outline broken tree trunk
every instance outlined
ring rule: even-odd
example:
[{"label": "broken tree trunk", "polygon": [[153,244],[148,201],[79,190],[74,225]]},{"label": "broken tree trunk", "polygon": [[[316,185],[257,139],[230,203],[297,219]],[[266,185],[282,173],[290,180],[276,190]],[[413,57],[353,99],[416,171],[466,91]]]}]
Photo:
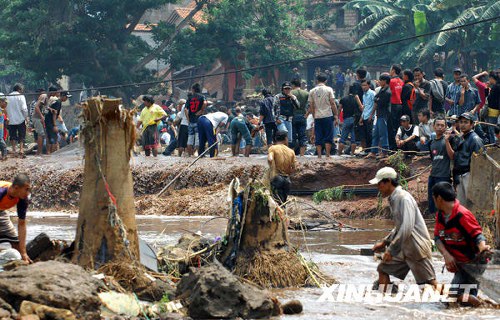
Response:
[{"label": "broken tree trunk", "polygon": [[84,267],[96,269],[107,262],[114,260],[127,261],[136,261],[139,257],[138,239],[135,218],[135,210],[133,192],[133,182],[129,163],[131,151],[135,141],[135,130],[132,119],[132,112],[121,108],[121,99],[107,99],[93,98],[83,105],[84,126],[82,130],[84,140],[85,154],[84,179],[80,201],[80,206],[73,259],[74,262]]},{"label": "broken tree trunk", "polygon": [[279,207],[265,187],[254,183],[249,184],[244,191],[236,191],[239,182],[232,182],[231,187],[232,208],[226,236],[228,243],[227,247],[220,257],[225,266],[233,270],[235,274],[264,287],[300,287],[313,284],[318,284],[314,275],[303,259],[291,244],[288,237],[288,218],[283,209]]}]

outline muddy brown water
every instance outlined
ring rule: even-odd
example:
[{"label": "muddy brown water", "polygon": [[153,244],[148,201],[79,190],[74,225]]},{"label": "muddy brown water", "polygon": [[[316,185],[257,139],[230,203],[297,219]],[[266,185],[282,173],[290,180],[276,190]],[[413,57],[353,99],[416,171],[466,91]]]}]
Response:
[{"label": "muddy brown water", "polygon": [[[360,256],[358,252],[359,248],[368,247],[385,236],[392,226],[391,222],[387,220],[344,220],[345,224],[364,229],[359,231],[336,231],[304,232],[296,231],[290,233],[292,242],[300,246],[302,254],[316,263],[322,271],[338,280],[342,284],[370,285],[377,277],[376,269],[377,264],[372,257]],[[301,315],[281,317],[285,319],[396,319],[498,319],[499,311],[491,309],[480,309],[474,310],[466,308],[448,309],[441,303],[393,302],[376,303],[368,301],[320,302],[320,298],[325,290],[320,288],[304,288],[300,289],[273,290],[274,294],[282,301],[297,299],[304,303],[304,311]],[[183,233],[201,231],[208,236],[215,238],[223,234],[227,223],[225,219],[207,217],[153,216],[137,216],[137,224],[140,236],[154,247],[175,244]],[[30,213],[28,224],[28,239],[32,239],[41,232],[47,233],[51,238],[69,240],[74,238],[77,219],[77,215],[70,215],[63,213],[40,213]],[[433,262],[439,282],[450,283],[452,276],[449,272],[441,273],[443,261],[439,254],[434,254]],[[396,281],[396,283],[415,284],[413,278],[410,274],[404,282]]]}]

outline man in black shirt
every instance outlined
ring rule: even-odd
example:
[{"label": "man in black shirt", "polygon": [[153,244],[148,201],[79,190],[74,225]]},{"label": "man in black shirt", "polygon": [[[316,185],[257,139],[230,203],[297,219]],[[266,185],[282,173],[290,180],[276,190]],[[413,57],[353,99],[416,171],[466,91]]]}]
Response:
[{"label": "man in black shirt", "polygon": [[341,135],[339,142],[338,155],[342,155],[349,136],[350,134],[351,148],[351,155],[354,155],[356,148],[356,136],[355,129],[356,125],[359,121],[359,116],[362,111],[361,102],[359,102],[359,97],[355,94],[355,90],[354,85],[351,85],[349,89],[349,95],[341,99],[339,103],[340,107],[340,110],[343,110],[343,114],[344,122]]},{"label": "man in black shirt", "polygon": [[444,106],[445,102],[446,91],[448,84],[444,79],[444,72],[442,68],[436,68],[434,72],[435,79],[431,80],[430,83],[431,89],[430,94],[429,107],[430,111],[433,116],[440,114],[443,115],[445,114],[445,110]]},{"label": "man in black shirt", "polygon": [[418,113],[424,109],[429,108],[429,103],[430,93],[431,87],[429,81],[425,80],[423,70],[417,67],[413,70],[416,99],[413,106],[412,113],[412,119],[414,124],[418,124]]},{"label": "man in black shirt", "polygon": [[204,96],[201,93],[201,84],[195,83],[192,87],[192,94],[186,103],[185,112],[186,116],[189,120],[188,129],[188,136],[187,151],[189,156],[192,156],[194,154],[194,150],[198,147],[199,143],[198,130],[198,120],[200,116],[204,114],[205,109],[208,103]]},{"label": "man in black shirt", "polygon": [[435,118],[434,125],[434,130],[437,136],[430,142],[430,156],[432,160],[432,167],[428,182],[428,192],[429,214],[435,214],[436,209],[432,194],[432,187],[439,182],[451,182],[451,159],[454,154],[450,144],[449,151],[445,139],[444,134],[446,130],[446,121],[443,115],[439,115]]},{"label": "man in black shirt", "polygon": [[387,155],[387,151],[389,147],[388,134],[388,125],[390,102],[392,94],[389,87],[391,78],[386,72],[379,77],[381,89],[375,97],[374,107],[372,113],[372,117],[375,112],[377,117],[373,132],[371,153],[366,157],[371,158],[376,157],[379,150],[379,145],[383,149],[379,158],[385,158]]},{"label": "man in black shirt", "polygon": [[269,147],[274,143],[275,137],[277,131],[276,118],[274,110],[274,97],[268,89],[263,89],[262,92],[264,99],[259,102],[260,106],[259,113],[260,117],[259,122],[259,126],[264,125],[266,135],[267,145]]},{"label": "man in black shirt", "polygon": [[403,79],[404,85],[402,89],[401,97],[402,103],[402,115],[408,115],[410,118],[410,120],[413,124],[412,114],[411,109],[412,111],[414,101],[416,97],[415,96],[415,87],[413,83],[414,79],[413,73],[410,69],[403,70]]},{"label": "man in black shirt", "polygon": [[53,86],[49,88],[49,96],[48,105],[45,110],[44,120],[46,129],[47,145],[47,154],[57,151],[58,139],[58,134],[57,119],[59,116],[62,108],[62,104],[59,98],[60,94],[57,87]]},{"label": "man in black shirt", "polygon": [[[479,153],[484,146],[480,137],[473,131],[475,118],[473,114],[469,113],[463,113],[459,118],[460,129],[463,134],[456,149],[451,157],[454,161],[453,176],[455,185],[457,185],[457,197],[461,204],[467,204],[467,192],[470,176],[470,164],[473,153]],[[452,133],[447,131],[445,134],[447,146],[448,149],[449,139]]]}]

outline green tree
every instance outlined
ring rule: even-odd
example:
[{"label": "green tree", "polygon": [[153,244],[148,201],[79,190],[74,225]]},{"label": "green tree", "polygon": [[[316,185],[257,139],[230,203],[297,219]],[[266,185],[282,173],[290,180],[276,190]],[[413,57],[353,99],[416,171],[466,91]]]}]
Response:
[{"label": "green tree", "polygon": [[[345,9],[356,9],[360,11],[362,19],[353,31],[362,35],[355,46],[362,47],[378,43],[412,36],[425,33],[432,30],[440,30],[483,19],[494,17],[500,14],[500,1],[496,0],[352,0],[345,5]],[[424,37],[418,39],[376,49],[364,51],[360,56],[360,63],[385,64],[398,62],[406,65],[429,64],[434,54],[442,51],[447,54],[447,60],[449,64],[457,64],[459,52],[462,56],[464,61],[471,63],[471,53],[491,53],[478,61],[485,68],[488,63],[488,59],[492,60],[496,59],[495,54],[495,37],[498,37],[498,23],[488,23],[473,27],[461,29],[451,32],[442,32],[434,36]],[[390,62],[388,57],[393,57]]]},{"label": "green tree", "polygon": [[[205,10],[206,24],[197,25],[195,30],[186,30],[176,38],[171,47],[164,56],[175,69],[190,65],[199,66],[206,66],[218,58],[231,68],[241,68],[250,66],[263,65],[303,57],[311,45],[307,44],[300,35],[300,31],[306,27],[306,21],[304,17],[306,8],[302,0],[277,1],[272,0],[223,0],[209,4]],[[261,75],[266,75],[270,70],[259,70]],[[258,73],[253,71],[251,75]]]},{"label": "green tree", "polygon": [[153,9],[176,0],[0,0],[0,18],[1,22],[0,27],[0,58],[4,58],[4,64],[14,66],[16,70],[25,70],[38,79],[43,79],[52,83],[63,75],[68,75],[95,86],[144,80],[148,78],[149,72],[143,68],[133,72],[128,72],[150,49],[146,43],[131,33],[147,9]]}]

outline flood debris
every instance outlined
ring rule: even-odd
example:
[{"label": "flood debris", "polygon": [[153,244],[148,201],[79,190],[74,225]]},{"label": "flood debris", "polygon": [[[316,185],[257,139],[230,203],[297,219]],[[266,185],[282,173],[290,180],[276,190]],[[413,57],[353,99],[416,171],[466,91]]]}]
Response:
[{"label": "flood debris", "polygon": [[105,274],[113,285],[121,292],[128,292],[136,294],[140,300],[149,301],[153,302],[158,301],[165,297],[169,298],[173,297],[174,290],[169,282],[167,282],[167,277],[161,277],[164,279],[159,279],[154,277],[145,270],[143,266],[130,263],[126,261],[113,261],[101,266],[98,270],[98,272]]},{"label": "flood debris", "polygon": [[191,233],[185,233],[179,240],[175,246],[166,246],[160,249],[158,255],[160,264],[162,271],[175,277],[177,277],[188,272],[190,267],[200,267],[214,261],[216,253],[220,243],[213,239],[206,238],[199,234]]}]

